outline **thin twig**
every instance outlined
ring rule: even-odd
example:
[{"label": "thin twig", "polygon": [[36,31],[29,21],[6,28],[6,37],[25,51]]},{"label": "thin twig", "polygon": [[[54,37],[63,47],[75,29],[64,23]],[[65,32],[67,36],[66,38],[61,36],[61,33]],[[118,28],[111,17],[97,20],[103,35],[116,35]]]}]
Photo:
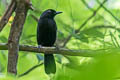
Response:
[{"label": "thin twig", "polygon": [[30,15],[37,23],[39,19],[35,16],[35,15],[31,14]]},{"label": "thin twig", "polygon": [[[100,5],[93,13],[88,19],[84,21],[82,25],[76,30],[75,29],[75,34],[79,33],[79,32],[88,22],[89,21],[93,18],[100,9],[102,6],[107,0],[104,0]],[[65,47],[69,40],[71,39],[72,35],[71,33],[65,40],[64,43],[62,47]]]},{"label": "thin twig", "polygon": [[112,41],[115,46],[115,47],[119,47],[120,49],[120,45],[116,38],[112,33],[113,32],[109,31],[111,38]]},{"label": "thin twig", "polygon": [[[102,4],[102,8],[111,15],[114,19],[120,23],[120,19],[118,18],[110,11]],[[98,0],[96,1],[98,2],[96,3],[100,4],[102,3]]]},{"label": "thin twig", "polygon": [[[90,7],[86,1],[84,0],[82,0],[83,4],[91,11],[94,12],[94,9]],[[104,16],[98,13],[97,12],[98,15],[110,24],[112,25],[112,23],[104,18]]]},{"label": "thin twig", "polygon": [[36,65],[31,68],[22,74],[21,74],[17,77],[22,77],[28,74],[32,71],[38,67],[41,67],[39,66],[43,65],[43,61],[42,63]]},{"label": "thin twig", "polygon": [[84,5],[85,3],[85,6],[93,12],[94,12],[94,9],[93,9],[87,4],[85,0],[81,0]]},{"label": "thin twig", "polygon": [[8,21],[15,9],[16,4],[14,0],[12,0],[5,13],[0,21],[0,33],[2,30],[8,22]]}]

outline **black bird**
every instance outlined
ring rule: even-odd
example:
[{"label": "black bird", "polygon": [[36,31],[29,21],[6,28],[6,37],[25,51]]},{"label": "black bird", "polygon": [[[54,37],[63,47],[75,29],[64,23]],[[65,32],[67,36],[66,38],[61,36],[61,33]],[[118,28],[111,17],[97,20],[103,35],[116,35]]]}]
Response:
[{"label": "black bird", "polygon": [[[56,40],[57,28],[56,23],[54,19],[54,17],[58,14],[63,13],[61,12],[56,12],[56,11],[52,9],[49,9],[47,10],[42,13],[38,22],[37,31],[37,42],[39,46],[43,46],[50,47],[54,46],[54,44]],[[53,54],[45,54],[44,57],[44,62],[45,72],[48,74],[53,73],[53,75],[56,71],[56,66]]]}]

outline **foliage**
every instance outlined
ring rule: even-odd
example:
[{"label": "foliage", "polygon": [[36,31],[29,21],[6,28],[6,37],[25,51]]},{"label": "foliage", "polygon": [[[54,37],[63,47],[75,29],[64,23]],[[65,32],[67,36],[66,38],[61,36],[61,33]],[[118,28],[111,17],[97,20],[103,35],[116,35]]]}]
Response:
[{"label": "foliage", "polygon": [[[33,7],[37,10],[33,11],[29,11],[28,14],[24,27],[22,35],[20,42],[20,44],[24,44],[33,45],[37,46],[36,39],[36,33],[37,23],[33,18],[31,15],[35,15],[38,19],[40,15],[44,10],[50,8],[54,9],[58,11],[62,11],[63,13],[55,17],[56,23],[57,21],[58,31],[58,41],[59,45],[62,45],[64,41],[67,36],[72,35],[72,37],[68,43],[67,42],[66,48],[73,49],[92,49],[92,50],[112,48],[118,48],[120,45],[119,43],[120,39],[120,30],[119,26],[120,26],[118,19],[120,18],[119,11],[120,13],[119,6],[120,5],[113,7],[116,3],[120,3],[120,1],[118,0],[111,0],[104,4],[104,6],[114,15],[112,15],[107,11],[103,8],[100,9],[93,18],[88,21],[85,26],[81,29],[79,33],[76,34],[75,31],[77,29],[92,15],[93,12],[94,11],[90,9],[97,9],[97,7],[101,4],[98,4],[97,0],[87,0],[85,1],[89,4],[89,8],[82,2],[86,0],[53,0],[52,1],[48,0],[32,0]],[[83,57],[73,56],[75,57],[69,56],[55,55],[56,57],[57,68],[57,72],[54,76],[52,80],[116,80],[120,78],[120,70],[119,68],[120,64],[119,59],[120,61],[120,55],[116,55],[115,53],[119,53],[115,51],[113,55],[98,57]],[[49,76],[45,74],[43,65],[38,67],[33,70],[28,74],[22,77],[17,77],[9,75],[6,75],[7,65],[7,51],[0,51],[0,80],[10,80],[14,79],[21,80],[40,80],[38,79],[45,80],[49,80]],[[43,61],[43,55],[36,54],[36,55],[31,53],[27,54],[29,52],[19,52],[18,69],[18,75],[19,75],[25,72],[35,65]],[[7,40],[9,35],[10,29],[14,15],[13,13],[13,15],[4,29],[0,34],[0,42],[3,43],[7,43]],[[1,18],[5,10],[5,6],[6,5],[2,4],[2,0],[0,0],[0,18]]]}]

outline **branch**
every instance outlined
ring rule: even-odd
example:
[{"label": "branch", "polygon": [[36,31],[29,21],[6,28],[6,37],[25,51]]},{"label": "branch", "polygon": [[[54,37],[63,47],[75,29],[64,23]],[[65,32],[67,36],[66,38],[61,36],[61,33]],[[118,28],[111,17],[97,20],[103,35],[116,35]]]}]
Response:
[{"label": "branch", "polygon": [[9,6],[8,7],[8,8],[0,21],[0,33],[4,27],[8,22],[8,21],[15,9],[16,4],[14,0],[12,0]]},{"label": "branch", "polygon": [[[59,54],[63,55],[76,56],[91,57],[100,56],[114,54],[115,51],[117,53],[115,55],[120,53],[120,48],[113,48],[107,49],[93,50],[86,49],[74,50],[66,49],[62,48],[58,49],[55,47],[43,47],[39,48],[34,46],[24,45],[19,45],[19,51],[33,52],[36,53],[51,54]],[[0,50],[8,50],[8,45],[4,43],[0,43]]]},{"label": "branch", "polygon": [[30,15],[37,23],[39,19],[35,16],[35,15],[31,14]]},{"label": "branch", "polygon": [[[85,0],[82,0],[82,2],[90,11],[94,12],[94,9],[91,8]],[[97,14],[110,24],[111,24],[111,22],[105,19],[104,16],[98,13]],[[99,4],[100,4],[100,3],[99,2]]]},{"label": "branch", "polygon": [[21,77],[26,75],[38,67],[42,65],[43,65],[43,61],[42,63],[36,65],[31,68],[27,71],[17,77]]},{"label": "branch", "polygon": [[12,25],[9,36],[8,43],[8,60],[7,71],[10,73],[17,74],[17,66],[16,68],[17,64],[18,57],[19,47],[19,41],[22,31],[25,20],[27,15],[28,9],[30,9],[30,5],[31,6],[28,2],[30,1],[28,0],[17,0],[16,14],[14,19]]},{"label": "branch", "polygon": [[94,12],[94,9],[93,9],[87,4],[85,0],[81,0],[84,5],[93,12]]},{"label": "branch", "polygon": [[[103,9],[111,15],[116,21],[120,22],[120,20],[110,11],[102,4]],[[98,0],[96,1],[98,2],[96,3],[100,4],[102,3]]]},{"label": "branch", "polygon": [[[104,0],[100,5],[93,13],[87,20],[83,22],[83,23],[79,28],[75,30],[75,34],[79,33],[79,32],[88,22],[88,21],[92,19],[100,9],[102,6],[107,0]],[[61,47],[65,47],[69,40],[71,39],[72,35],[71,33],[65,40],[63,46]]]}]

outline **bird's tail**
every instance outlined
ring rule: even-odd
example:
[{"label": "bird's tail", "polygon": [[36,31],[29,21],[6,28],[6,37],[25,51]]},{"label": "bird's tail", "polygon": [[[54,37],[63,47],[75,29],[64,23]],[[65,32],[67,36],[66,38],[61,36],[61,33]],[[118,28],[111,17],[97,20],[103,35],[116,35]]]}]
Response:
[{"label": "bird's tail", "polygon": [[53,54],[45,54],[44,58],[44,62],[45,72],[47,74],[52,74],[50,73],[55,74],[56,70],[56,66],[55,61]]}]

